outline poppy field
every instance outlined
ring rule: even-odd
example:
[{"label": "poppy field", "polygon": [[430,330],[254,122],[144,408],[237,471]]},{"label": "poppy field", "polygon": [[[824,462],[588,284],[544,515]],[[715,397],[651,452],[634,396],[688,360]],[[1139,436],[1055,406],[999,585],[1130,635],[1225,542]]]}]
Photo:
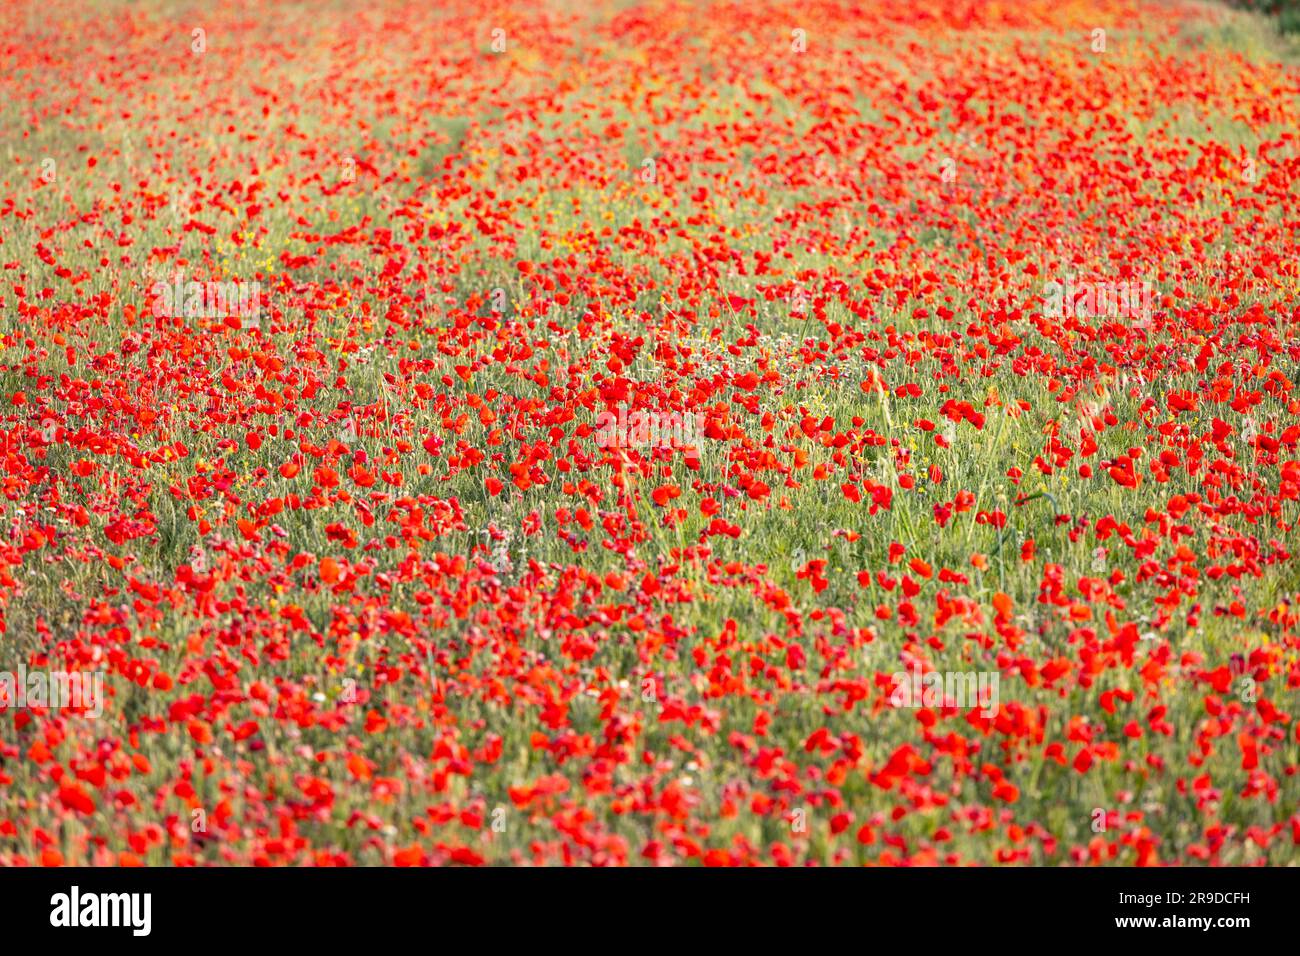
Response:
[{"label": "poppy field", "polygon": [[643,0],[553,2],[10,0],[0,14],[0,432],[0,865],[9,866],[805,866],[1289,866],[1300,859],[1300,43],[1259,12],[1192,0]]}]

